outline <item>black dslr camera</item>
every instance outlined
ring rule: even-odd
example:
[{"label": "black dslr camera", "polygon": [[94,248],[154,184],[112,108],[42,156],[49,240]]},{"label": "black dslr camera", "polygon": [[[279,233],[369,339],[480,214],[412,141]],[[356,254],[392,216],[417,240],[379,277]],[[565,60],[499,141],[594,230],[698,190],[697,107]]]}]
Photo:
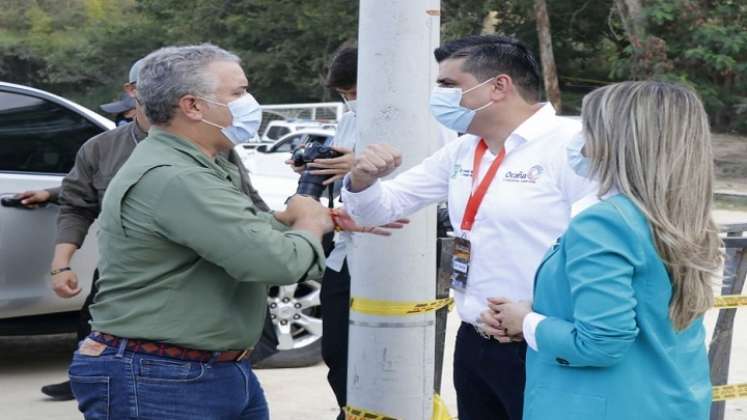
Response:
[{"label": "black dslr camera", "polygon": [[323,193],[325,187],[322,183],[331,176],[324,175],[313,175],[309,172],[314,169],[305,168],[307,164],[312,162],[317,159],[327,159],[342,156],[340,152],[336,151],[326,144],[322,144],[317,142],[307,142],[304,147],[299,148],[294,151],[292,158],[294,167],[303,166],[304,170],[300,178],[296,194],[301,195],[308,196],[318,201]]}]

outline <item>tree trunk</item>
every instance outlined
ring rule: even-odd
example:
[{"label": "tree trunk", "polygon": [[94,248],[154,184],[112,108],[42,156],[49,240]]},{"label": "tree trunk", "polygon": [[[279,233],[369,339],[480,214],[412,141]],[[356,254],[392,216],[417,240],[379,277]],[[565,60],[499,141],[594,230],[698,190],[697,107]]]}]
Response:
[{"label": "tree trunk", "polygon": [[540,55],[545,88],[548,99],[559,113],[561,109],[561,97],[552,44],[552,40],[546,2],[545,0],[535,0],[535,13],[539,44]]},{"label": "tree trunk", "polygon": [[642,43],[646,37],[646,27],[642,7],[640,0],[615,0],[616,5],[626,32],[631,43],[636,48],[642,48]]},{"label": "tree trunk", "polygon": [[636,79],[642,79],[651,75],[650,63],[645,62],[646,51],[649,47],[645,18],[643,15],[642,6],[640,0],[614,0],[629,41],[633,48],[632,64],[631,69],[631,78]]}]

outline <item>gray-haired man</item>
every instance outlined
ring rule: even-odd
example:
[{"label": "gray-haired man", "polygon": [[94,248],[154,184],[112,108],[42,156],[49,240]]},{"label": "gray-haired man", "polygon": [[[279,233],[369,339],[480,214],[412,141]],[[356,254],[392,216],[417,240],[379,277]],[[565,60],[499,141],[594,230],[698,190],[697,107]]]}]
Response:
[{"label": "gray-haired man", "polygon": [[81,343],[68,372],[80,410],[89,418],[201,419],[206,418],[267,419],[269,415],[263,392],[246,358],[261,334],[265,313],[268,284],[290,284],[309,278],[321,277],[325,264],[320,238],[335,227],[327,209],[311,198],[293,197],[286,210],[272,214],[261,211],[242,194],[239,169],[220,154],[253,137],[259,125],[262,110],[247,90],[248,82],[236,56],[213,45],[162,48],[146,57],[139,75],[139,97],[152,124],[147,140],[139,144],[112,181],[103,202],[99,238],[99,292],[91,308],[93,333]]}]

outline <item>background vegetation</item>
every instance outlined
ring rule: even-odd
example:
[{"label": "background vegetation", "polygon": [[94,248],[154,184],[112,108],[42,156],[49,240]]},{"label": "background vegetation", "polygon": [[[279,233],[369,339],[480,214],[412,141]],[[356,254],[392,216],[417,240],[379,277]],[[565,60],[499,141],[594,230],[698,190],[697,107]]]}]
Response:
[{"label": "background vegetation", "polygon": [[[162,45],[211,42],[240,54],[258,99],[265,104],[329,100],[335,97],[321,86],[325,65],[342,43],[356,43],[358,2],[349,0],[0,0],[0,80],[35,86],[72,99],[93,109],[116,96],[132,62]],[[578,113],[581,96],[592,88],[615,81],[650,78],[681,81],[694,87],[704,99],[715,130],[747,133],[747,3],[743,0],[546,0],[564,113]],[[532,0],[442,0],[442,40],[491,31],[518,37],[537,50],[537,29]],[[637,15],[625,9],[627,2],[640,5]]]}]

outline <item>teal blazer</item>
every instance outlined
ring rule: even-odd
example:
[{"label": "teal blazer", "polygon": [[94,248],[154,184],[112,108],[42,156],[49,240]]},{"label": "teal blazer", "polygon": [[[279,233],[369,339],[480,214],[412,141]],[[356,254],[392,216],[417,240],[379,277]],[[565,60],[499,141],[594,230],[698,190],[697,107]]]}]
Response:
[{"label": "teal blazer", "polygon": [[617,195],[589,207],[572,219],[567,230],[545,257],[536,274],[533,310],[548,317],[538,324],[536,331],[537,351],[529,349],[526,357],[527,377],[524,407],[524,420],[706,420],[710,416],[711,388],[702,316],[681,332],[675,332],[668,316],[668,308],[672,290],[668,273],[657,253],[647,219],[626,196]]}]

